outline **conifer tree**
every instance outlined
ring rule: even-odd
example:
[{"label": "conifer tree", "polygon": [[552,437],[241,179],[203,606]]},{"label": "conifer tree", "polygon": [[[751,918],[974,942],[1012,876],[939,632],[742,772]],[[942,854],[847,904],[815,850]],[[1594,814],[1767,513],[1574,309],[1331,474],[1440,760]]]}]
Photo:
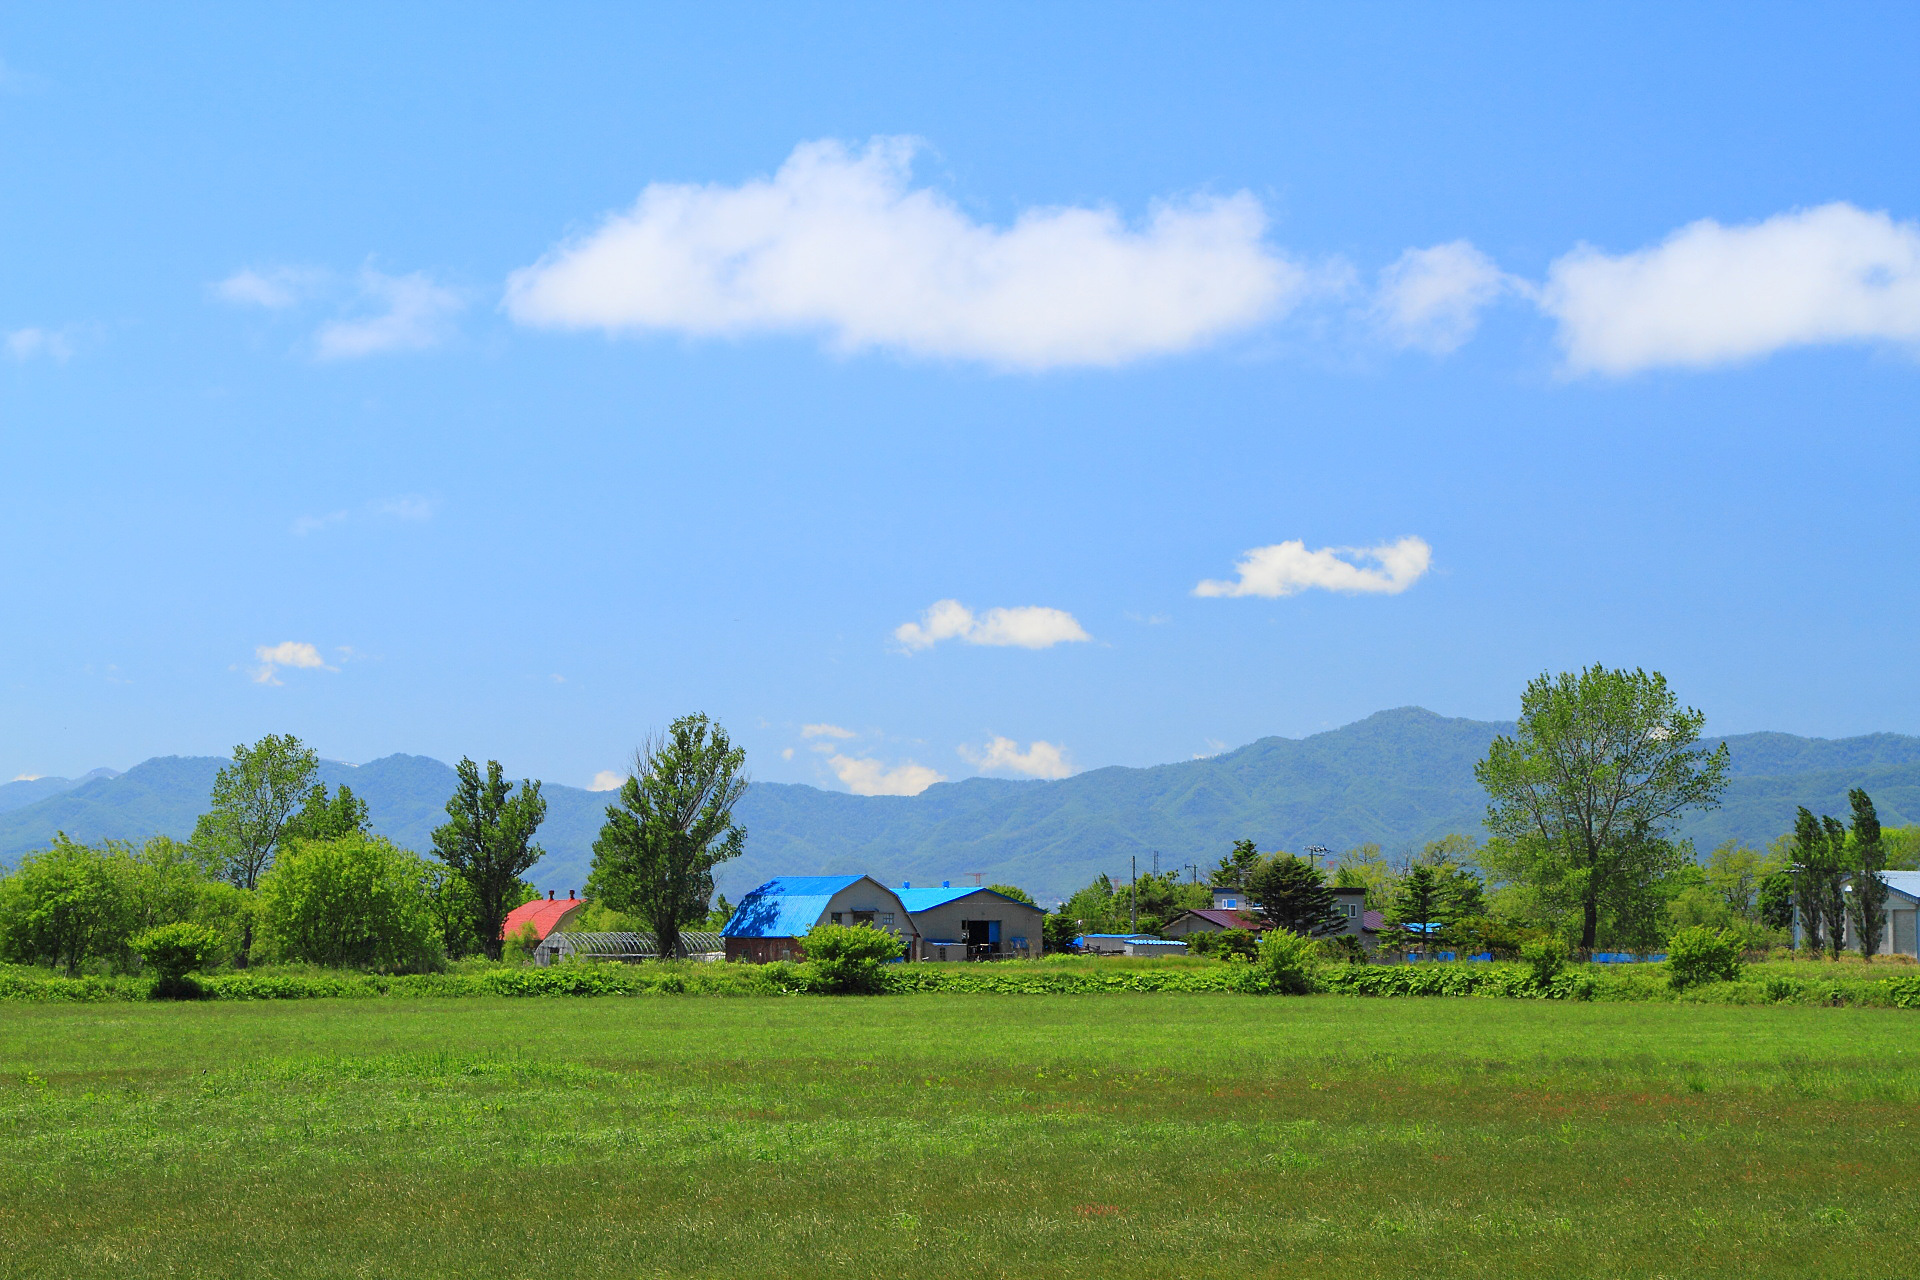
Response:
[{"label": "conifer tree", "polygon": [[1849,793],[1852,816],[1853,858],[1854,868],[1852,902],[1858,947],[1863,958],[1869,959],[1878,949],[1887,920],[1886,908],[1887,888],[1880,874],[1884,867],[1884,851],[1879,820],[1870,796],[1863,789],[1853,788]]}]

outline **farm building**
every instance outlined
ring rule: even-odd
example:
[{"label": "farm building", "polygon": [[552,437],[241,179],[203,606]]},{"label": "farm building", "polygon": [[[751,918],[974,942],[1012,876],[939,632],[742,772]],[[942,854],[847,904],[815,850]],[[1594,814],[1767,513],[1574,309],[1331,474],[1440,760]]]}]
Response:
[{"label": "farm building", "polygon": [[[1915,925],[1920,922],[1920,871],[1887,871],[1880,874],[1887,888],[1886,910],[1887,922],[1874,954],[1897,954],[1920,957],[1920,931]],[[1858,939],[1855,922],[1849,917],[1845,932],[1845,946],[1857,949]],[[1804,940],[1799,913],[1796,906],[1793,928],[1795,947],[1803,946]],[[1848,894],[1853,891],[1849,883]]]},{"label": "farm building", "polygon": [[1170,938],[1182,938],[1190,934],[1217,932],[1236,929],[1257,933],[1269,927],[1265,921],[1247,911],[1223,909],[1202,908],[1188,910],[1177,916],[1164,927],[1162,934]]},{"label": "farm building", "polygon": [[547,899],[536,899],[516,907],[506,916],[500,937],[504,940],[520,934],[523,929],[531,927],[536,942],[563,928],[585,905],[585,900],[577,898],[571,890],[567,900],[557,900],[550,890]]},{"label": "farm building", "polygon": [[[658,958],[658,943],[651,932],[555,932],[549,934],[534,951],[534,964],[543,967],[568,959],[634,963]],[[692,958],[708,958],[724,953],[724,938],[719,932],[683,931],[681,935],[681,956]]]},{"label": "farm building", "polygon": [[902,887],[897,894],[909,913],[922,943],[913,958],[932,960],[987,959],[1006,957],[1038,957],[1044,950],[1042,927],[1045,913],[1036,906],[985,887],[953,888],[945,884],[938,888]]},{"label": "farm building", "polygon": [[901,897],[870,876],[778,877],[763,884],[745,896],[723,929],[725,958],[762,963],[777,960],[801,960],[804,954],[800,939],[817,924],[870,925],[896,933],[907,943],[907,955],[915,955],[919,933]]},{"label": "farm building", "polygon": [[1084,950],[1095,954],[1116,955],[1128,954],[1128,943],[1152,940],[1154,935],[1135,933],[1131,934],[1086,934],[1075,938],[1073,942]]}]

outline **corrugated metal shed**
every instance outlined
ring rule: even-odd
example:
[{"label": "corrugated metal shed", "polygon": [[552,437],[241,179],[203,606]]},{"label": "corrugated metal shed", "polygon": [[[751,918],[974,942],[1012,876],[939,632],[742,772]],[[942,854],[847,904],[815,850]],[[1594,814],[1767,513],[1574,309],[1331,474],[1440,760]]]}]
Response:
[{"label": "corrugated metal shed", "polygon": [[743,899],[723,929],[723,936],[737,938],[802,937],[818,922],[835,894],[866,877],[853,876],[776,877],[756,888]]}]

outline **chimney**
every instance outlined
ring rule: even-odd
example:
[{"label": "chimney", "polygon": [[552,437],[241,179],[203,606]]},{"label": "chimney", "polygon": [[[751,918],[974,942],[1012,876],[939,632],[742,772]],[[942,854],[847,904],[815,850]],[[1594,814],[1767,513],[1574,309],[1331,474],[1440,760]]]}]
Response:
[{"label": "chimney", "polygon": [[554,900],[555,896],[555,891],[549,889],[549,901]]},{"label": "chimney", "polygon": [[575,892],[572,888],[569,891],[569,901],[575,900]]}]

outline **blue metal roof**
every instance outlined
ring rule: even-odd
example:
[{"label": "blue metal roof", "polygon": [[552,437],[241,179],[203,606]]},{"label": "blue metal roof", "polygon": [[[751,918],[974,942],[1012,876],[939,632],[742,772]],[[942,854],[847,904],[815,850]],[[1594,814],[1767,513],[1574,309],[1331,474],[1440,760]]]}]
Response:
[{"label": "blue metal roof", "polygon": [[982,887],[969,886],[960,888],[903,888],[894,891],[910,913],[915,914],[932,909],[971,895],[984,893],[1022,907],[1031,907],[1031,905],[996,891]]},{"label": "blue metal roof", "polygon": [[752,890],[740,903],[722,931],[725,937],[799,937],[804,935],[822,918],[833,895],[867,877],[844,876],[777,877]]}]

